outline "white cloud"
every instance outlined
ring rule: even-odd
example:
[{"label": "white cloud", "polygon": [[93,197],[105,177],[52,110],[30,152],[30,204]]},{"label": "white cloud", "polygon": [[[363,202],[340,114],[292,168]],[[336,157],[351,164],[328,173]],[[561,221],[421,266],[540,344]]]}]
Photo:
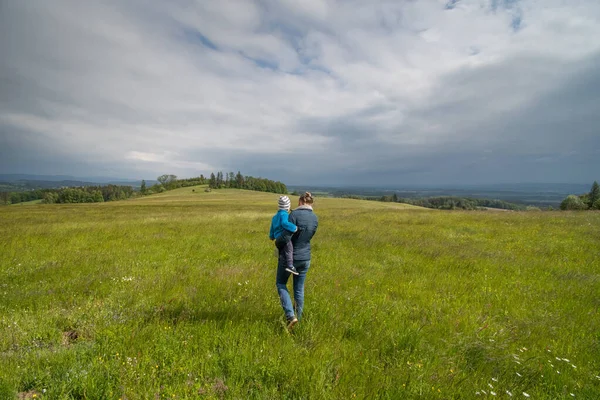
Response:
[{"label": "white cloud", "polygon": [[[600,56],[600,3],[590,0],[457,1],[453,9],[446,9],[446,1],[403,2],[391,1],[231,1],[117,2],[93,3],[64,0],[53,2],[12,2],[2,6],[0,25],[0,135],[25,135],[19,151],[27,152],[26,144],[35,141],[77,161],[93,160],[95,169],[105,161],[126,171],[194,175],[216,169],[252,171],[258,159],[277,170],[280,155],[312,157],[314,170],[294,179],[319,179],[318,169],[338,170],[392,168],[401,156],[407,168],[428,163],[433,154],[453,160],[457,152],[478,155],[485,149],[498,153],[531,154],[532,159],[562,159],[547,155],[565,150],[564,134],[543,122],[555,118],[577,130],[573,135],[581,151],[597,151],[598,142],[581,121],[593,122],[597,93],[572,98],[560,109],[560,99],[576,80],[599,82],[593,68]],[[538,106],[550,99],[553,108],[545,116]],[[532,171],[530,179],[543,178],[540,171]],[[577,179],[575,170],[563,179]],[[528,132],[514,128],[527,125]]]}]

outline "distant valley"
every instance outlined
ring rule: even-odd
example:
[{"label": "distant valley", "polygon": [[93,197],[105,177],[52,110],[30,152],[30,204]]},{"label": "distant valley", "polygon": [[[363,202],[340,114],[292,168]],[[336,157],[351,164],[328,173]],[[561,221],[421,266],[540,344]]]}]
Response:
[{"label": "distant valley", "polygon": [[[543,207],[558,207],[563,199],[570,194],[583,194],[590,190],[590,184],[538,183],[528,184],[493,184],[485,185],[423,186],[409,185],[405,186],[397,185],[382,187],[350,186],[341,187],[333,186],[323,186],[313,189],[318,190],[321,195],[331,197],[362,196],[367,198],[396,195],[400,198],[423,198],[449,196],[453,197],[483,199],[495,199],[513,203]],[[288,185],[290,192],[296,191],[300,192],[310,186]]]}]

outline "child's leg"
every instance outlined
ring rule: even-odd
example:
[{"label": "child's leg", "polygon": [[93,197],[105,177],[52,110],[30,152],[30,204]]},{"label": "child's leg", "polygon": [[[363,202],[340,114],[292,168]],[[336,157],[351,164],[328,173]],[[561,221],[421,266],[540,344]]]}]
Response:
[{"label": "child's leg", "polygon": [[284,229],[282,234],[278,237],[276,238],[275,242],[276,248],[280,249],[290,241],[293,235],[293,233]]},{"label": "child's leg", "polygon": [[291,267],[293,267],[293,246],[291,241],[288,241],[280,250],[280,252],[283,252],[283,255],[285,259],[286,265],[286,266]]}]

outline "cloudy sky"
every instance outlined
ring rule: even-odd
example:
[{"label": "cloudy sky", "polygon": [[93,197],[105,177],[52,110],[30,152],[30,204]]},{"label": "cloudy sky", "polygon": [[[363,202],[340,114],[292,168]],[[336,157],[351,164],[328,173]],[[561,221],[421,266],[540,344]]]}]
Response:
[{"label": "cloudy sky", "polygon": [[0,173],[59,174],[153,179],[164,172],[189,177],[221,170],[281,180],[289,184],[406,184],[548,182],[588,183],[600,178],[600,0],[408,0],[404,1],[266,0],[194,0],[152,1],[8,0],[0,2]]}]

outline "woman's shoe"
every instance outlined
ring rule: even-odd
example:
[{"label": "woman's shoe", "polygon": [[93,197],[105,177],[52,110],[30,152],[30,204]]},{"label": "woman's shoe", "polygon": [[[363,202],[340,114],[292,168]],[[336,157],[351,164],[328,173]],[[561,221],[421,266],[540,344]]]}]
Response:
[{"label": "woman's shoe", "polygon": [[294,317],[288,320],[288,322],[287,329],[290,330],[298,323],[298,319],[295,317]]}]

